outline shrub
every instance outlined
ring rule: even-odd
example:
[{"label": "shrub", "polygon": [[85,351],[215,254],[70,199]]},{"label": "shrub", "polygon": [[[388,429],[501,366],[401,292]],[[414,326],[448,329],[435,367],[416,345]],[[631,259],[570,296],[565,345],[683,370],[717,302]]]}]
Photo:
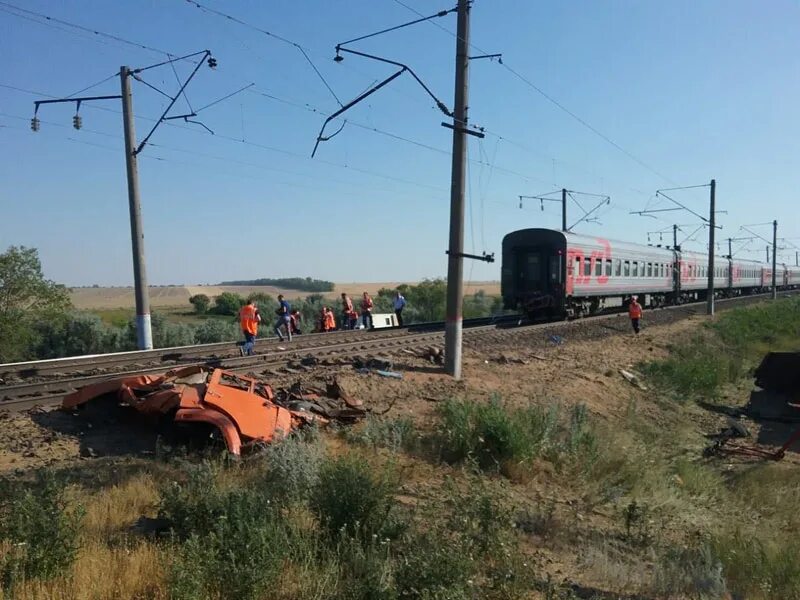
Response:
[{"label": "shrub", "polygon": [[655,583],[655,592],[671,597],[718,600],[727,592],[721,564],[710,545],[706,544],[699,547],[668,551],[658,562],[656,566]]},{"label": "shrub", "polygon": [[537,457],[551,440],[557,421],[557,413],[554,408],[547,410],[534,406],[513,410],[509,409],[495,396],[489,403],[478,403],[473,401],[449,400],[443,404],[440,410],[442,420],[439,430],[440,443],[445,459],[454,462],[474,458],[481,467],[503,469],[506,463],[522,463]]},{"label": "shrub", "polygon": [[200,465],[189,467],[187,480],[183,483],[172,482],[161,490],[159,517],[169,521],[175,535],[180,539],[186,539],[193,535],[203,535],[212,530],[219,519],[224,515],[226,508],[226,494],[220,491],[216,481],[217,471],[208,462]]},{"label": "shrub", "polygon": [[79,546],[79,531],[84,509],[79,505],[68,510],[62,487],[49,475],[42,475],[35,485],[11,493],[0,509],[0,546],[7,544],[10,549],[4,556],[0,556],[0,575],[3,587],[12,588],[17,581],[28,579],[48,579],[65,572],[74,562]]},{"label": "shrub", "polygon": [[226,341],[230,341],[236,339],[239,334],[237,325],[213,318],[209,318],[197,327],[194,331],[194,341],[198,344],[216,343]]},{"label": "shrub", "polygon": [[237,294],[229,292],[224,292],[214,299],[214,306],[212,311],[216,314],[233,316],[237,315],[239,311],[245,303],[244,298]]},{"label": "shrub", "polygon": [[98,316],[90,313],[80,312],[73,312],[54,318],[42,320],[36,324],[37,335],[37,343],[34,351],[38,358],[53,358],[67,356],[73,356],[112,352],[120,349],[122,342],[119,329],[107,327]]},{"label": "shrub", "polygon": [[394,503],[394,494],[398,486],[393,473],[389,468],[376,472],[364,459],[354,455],[348,455],[337,458],[329,459],[322,464],[319,481],[312,494],[310,504],[311,508],[318,518],[323,528],[332,539],[336,539],[343,535],[368,540],[374,535],[382,536],[387,534],[391,523],[390,518]]},{"label": "shrub", "polygon": [[419,435],[416,430],[413,421],[408,417],[402,417],[394,419],[383,419],[373,416],[369,416],[360,429],[354,432],[347,430],[347,438],[359,444],[374,447],[384,447],[396,451],[403,449],[413,449],[419,441]]},{"label": "shrub", "polygon": [[174,598],[211,597],[237,599],[257,599],[265,596],[280,574],[282,561],[286,552],[286,541],[280,518],[258,493],[238,488],[223,495],[222,512],[209,531],[202,533],[193,533],[180,548],[177,558],[172,566],[171,589]]},{"label": "shrub", "polygon": [[197,294],[190,297],[189,301],[193,306],[197,314],[205,314],[208,310],[211,304],[211,299],[207,295],[203,294]]},{"label": "shrub", "polygon": [[294,435],[278,443],[269,445],[264,452],[264,459],[266,470],[264,482],[265,488],[270,496],[283,500],[299,501],[307,499],[318,484],[320,479],[320,469],[324,455],[324,448],[320,441],[315,433],[303,435]]}]

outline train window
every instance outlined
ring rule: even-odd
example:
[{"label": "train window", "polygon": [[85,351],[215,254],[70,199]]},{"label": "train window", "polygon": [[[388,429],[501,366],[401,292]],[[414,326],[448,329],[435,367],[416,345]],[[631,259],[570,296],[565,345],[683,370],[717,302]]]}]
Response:
[{"label": "train window", "polygon": [[638,261],[633,261],[632,264],[632,271],[631,276],[636,277],[638,277]]},{"label": "train window", "polygon": [[622,263],[621,259],[615,259],[615,267],[614,272],[615,276],[621,276],[622,274]]},{"label": "train window", "polygon": [[605,275],[607,276],[611,276],[612,274],[612,262],[610,259],[606,259],[605,264]]},{"label": "train window", "polygon": [[602,259],[595,259],[595,275],[598,276],[602,275],[602,271],[603,263]]},{"label": "train window", "polygon": [[584,275],[586,276],[590,276],[591,274],[591,259],[589,258],[585,258],[584,261]]},{"label": "train window", "polygon": [[648,277],[652,277],[653,275],[653,267],[652,263],[648,262],[647,265],[647,275]]},{"label": "train window", "polygon": [[624,260],[624,270],[623,275],[626,277],[630,276],[630,261],[626,260],[625,262]]}]

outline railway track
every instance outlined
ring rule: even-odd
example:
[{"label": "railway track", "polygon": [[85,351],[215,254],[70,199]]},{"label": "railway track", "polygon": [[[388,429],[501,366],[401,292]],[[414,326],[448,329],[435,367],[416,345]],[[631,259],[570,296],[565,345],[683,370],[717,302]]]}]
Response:
[{"label": "railway track", "polygon": [[[81,374],[80,370],[69,375],[0,386],[0,410],[22,411],[41,405],[56,404],[66,394],[80,387],[110,378],[137,374],[160,373],[178,364],[217,367],[239,372],[250,372],[275,375],[290,362],[297,362],[306,355],[321,359],[340,356],[348,360],[357,355],[376,356],[395,353],[402,350],[443,344],[444,339],[443,324],[426,324],[417,331],[413,328],[395,329],[384,332],[344,332],[340,335],[323,334],[306,336],[303,344],[270,344],[254,356],[207,356],[207,346],[194,358],[170,364],[161,363],[146,365],[128,362],[125,371]],[[501,346],[514,338],[540,334],[543,329],[551,333],[599,322],[607,333],[628,329],[604,325],[603,321],[619,319],[620,313],[611,313],[578,320],[514,325],[515,318],[519,322],[519,316],[504,319],[499,323],[483,324],[475,319],[464,331],[464,345],[468,348],[480,349],[496,345]],[[649,315],[667,314],[674,318],[687,317],[701,312],[704,304],[699,302],[648,311]],[[756,295],[717,300],[717,307],[722,310],[764,300],[769,294]],[[94,357],[81,357],[75,369],[86,369],[89,364],[97,365],[104,355],[100,355],[95,362],[90,362]],[[175,348],[149,352],[165,356]],[[784,297],[800,291],[779,293]],[[142,352],[134,360],[141,361]],[[1,373],[6,365],[0,365]]]},{"label": "railway track", "polygon": [[[42,377],[57,378],[84,376],[113,372],[117,370],[144,369],[157,366],[159,370],[203,360],[216,361],[240,356],[236,341],[139,351],[134,351],[4,364],[0,364],[0,378],[13,384],[20,380],[37,379]],[[413,333],[444,330],[443,322],[429,322],[407,326],[367,331],[363,330],[341,331],[326,333],[312,333],[295,336],[292,342],[281,342],[274,337],[257,339],[256,347],[257,353],[272,352],[283,347],[297,351],[336,341],[343,343],[362,341],[365,337],[388,338],[401,337]],[[464,328],[488,325],[493,323],[520,320],[520,315],[469,319],[464,321]]]}]

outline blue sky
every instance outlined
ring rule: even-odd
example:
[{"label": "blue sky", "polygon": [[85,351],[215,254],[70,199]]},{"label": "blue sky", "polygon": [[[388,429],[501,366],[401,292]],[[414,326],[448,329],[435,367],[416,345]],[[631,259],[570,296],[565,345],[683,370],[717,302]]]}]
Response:
[{"label": "blue sky", "polygon": [[[684,238],[695,230],[693,215],[667,213],[663,221],[631,215],[629,211],[668,206],[652,197],[657,189],[716,181],[722,238],[745,236],[739,226],[778,219],[788,261],[800,244],[796,197],[800,170],[800,35],[800,5],[793,1],[586,1],[476,0],[472,13],[473,51],[502,52],[505,64],[639,160],[612,146],[495,61],[472,61],[470,77],[470,119],[488,131],[485,140],[470,139],[466,251],[499,253],[503,234],[522,227],[560,227],[559,204],[526,201],[520,210],[518,198],[562,188],[612,196],[612,204],[600,211],[600,223],[579,224],[575,231],[646,243],[646,232],[686,223]],[[8,0],[13,5],[179,55],[209,48],[220,63],[215,72],[203,66],[186,91],[195,109],[251,83],[253,87],[201,112],[199,118],[216,136],[197,125],[178,123],[159,127],[138,161],[150,284],[192,284],[264,276],[308,276],[341,281],[403,281],[445,275],[448,232],[451,133],[426,93],[406,74],[353,109],[342,132],[309,157],[324,116],[339,106],[296,47],[178,0]],[[138,68],[162,61],[165,55],[81,31],[11,8],[2,0],[0,20],[0,248],[13,244],[38,247],[47,277],[72,285],[129,285],[132,281],[127,195],[118,100],[82,106],[83,130],[71,128],[72,105],[43,106],[39,134],[28,129],[36,95],[12,88],[63,97],[110,76],[123,64]],[[390,67],[353,56],[338,64],[332,61],[335,43],[417,18],[397,0],[270,0],[205,0],[200,3],[300,44],[343,102],[392,73]],[[436,95],[452,108],[455,15],[356,43],[351,47],[410,64]],[[142,139],[166,105],[166,98],[134,81],[137,136]],[[172,94],[179,87],[171,67],[144,72],[146,81]],[[676,192],[673,197],[706,215],[708,188]],[[473,280],[499,279],[500,264],[466,263],[465,276]],[[402,0],[407,6],[427,14],[453,6],[453,1]],[[84,93],[118,94],[118,77]],[[756,240],[740,256],[763,258],[764,243]],[[686,248],[705,249],[702,230]],[[175,66],[182,78],[195,66],[185,61]],[[570,223],[581,216],[577,205],[570,203]],[[771,238],[771,228],[758,225],[752,230]],[[188,107],[181,98],[174,109],[185,112]],[[593,198],[577,196],[588,209]]]}]

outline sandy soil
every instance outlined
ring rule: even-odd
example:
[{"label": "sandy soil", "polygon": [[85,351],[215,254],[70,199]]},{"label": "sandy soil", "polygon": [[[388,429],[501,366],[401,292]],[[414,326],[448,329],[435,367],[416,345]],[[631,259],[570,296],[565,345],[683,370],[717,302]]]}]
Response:
[{"label": "sandy soil", "polygon": [[[150,299],[152,307],[165,307],[188,306],[190,296],[197,294],[205,294],[212,298],[226,291],[246,295],[255,292],[265,293],[274,297],[281,293],[289,298],[305,297],[309,292],[271,286],[165,286],[163,287],[150,287]],[[134,291],[132,287],[100,287],[98,288],[72,288],[70,298],[77,309],[95,309],[130,308],[135,307]],[[364,291],[374,295],[380,288],[393,288],[403,282],[389,282],[367,283],[353,282],[349,283],[336,283],[334,291],[323,294],[327,297],[337,297],[343,292],[353,295],[359,295]],[[470,294],[481,290],[490,295],[498,295],[500,291],[500,282],[472,282],[465,285],[465,293]],[[413,285],[419,282],[405,282]]]}]

